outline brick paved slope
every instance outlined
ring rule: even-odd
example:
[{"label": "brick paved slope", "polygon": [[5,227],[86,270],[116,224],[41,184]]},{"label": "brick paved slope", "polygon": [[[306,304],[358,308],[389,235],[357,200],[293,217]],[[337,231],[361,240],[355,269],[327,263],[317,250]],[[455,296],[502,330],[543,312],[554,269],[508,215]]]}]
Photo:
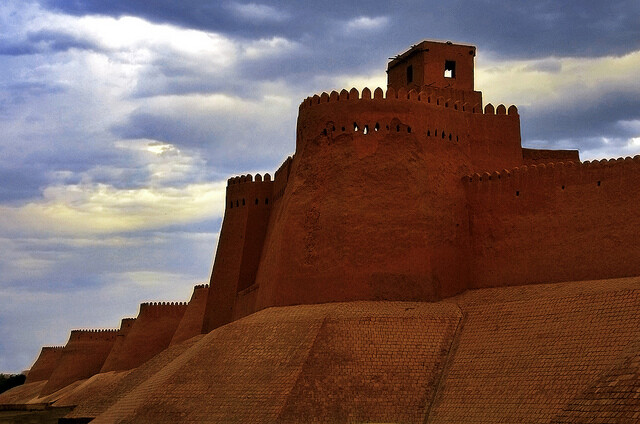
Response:
[{"label": "brick paved slope", "polygon": [[637,338],[640,330],[640,278],[607,281],[568,283],[472,291],[457,299],[465,316],[462,327],[448,360],[442,386],[432,406],[428,423],[488,423],[505,422],[548,423],[584,391],[590,387],[616,362],[630,340]]},{"label": "brick paved slope", "polygon": [[439,303],[385,302],[357,302],[269,308],[170,348],[124,377],[116,388],[111,387],[95,399],[84,399],[68,417],[97,417],[94,423],[242,422],[247,423],[340,422],[464,423],[580,423],[585,422],[640,423],[640,277],[475,290]]},{"label": "brick paved slope", "polygon": [[459,309],[453,305],[446,309],[434,304],[394,315],[378,317],[365,316],[350,318],[330,317],[324,321],[312,348],[278,421],[284,423],[312,422],[314,418],[324,422],[423,422],[432,399],[461,315]]},{"label": "brick paved slope", "polygon": [[14,387],[11,389],[0,394],[0,405],[20,405],[25,404],[30,400],[36,398],[46,383],[46,381],[37,381],[32,383],[26,383],[22,385]]},{"label": "brick paved slope", "polygon": [[[186,352],[115,404],[93,422],[97,424],[111,422],[233,422],[252,423],[301,421],[298,412],[305,407],[305,389],[316,384],[347,384],[333,399],[319,387],[312,396],[324,396],[323,416],[328,420],[342,419],[355,409],[359,411],[352,419],[379,419],[385,416],[404,416],[417,423],[424,418],[426,405],[433,393],[428,387],[437,381],[439,366],[448,349],[460,316],[457,306],[448,304],[391,302],[356,302],[343,304],[311,305],[267,309],[212,331]],[[370,386],[366,395],[360,391]]]},{"label": "brick paved slope", "polygon": [[603,423],[640,423],[640,336],[634,343],[630,343],[624,351],[617,363],[591,386],[570,403],[551,423],[555,424],[584,423],[592,422]]},{"label": "brick paved slope", "polygon": [[156,373],[195,344],[203,336],[199,336],[167,349],[133,370],[117,373],[111,378],[101,378],[101,376],[115,373],[102,373],[92,377],[93,383],[80,393],[76,392],[73,397],[60,399],[54,406],[77,405],[75,409],[68,414],[66,418],[89,418],[98,416],[109,407]]}]

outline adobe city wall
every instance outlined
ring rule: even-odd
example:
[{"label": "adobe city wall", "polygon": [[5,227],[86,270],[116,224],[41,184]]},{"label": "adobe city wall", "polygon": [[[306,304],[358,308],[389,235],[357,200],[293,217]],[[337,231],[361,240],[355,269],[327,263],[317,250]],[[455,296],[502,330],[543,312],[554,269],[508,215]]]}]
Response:
[{"label": "adobe city wall", "polygon": [[202,332],[207,332],[231,321],[237,292],[246,288],[254,283],[261,256],[264,239],[266,233],[273,202],[272,196],[274,183],[269,174],[265,174],[264,179],[258,173],[254,181],[253,176],[249,175],[229,179],[226,192],[226,207],[210,282],[210,286]]},{"label": "adobe city wall", "polygon": [[41,395],[45,395],[50,394],[76,381],[89,377],[98,373],[102,367],[114,344],[118,330],[112,329],[106,330],[72,330],[68,342],[65,346],[55,368],[51,374],[46,384],[41,391]]},{"label": "adobe city wall", "polygon": [[187,308],[187,304],[183,302],[155,302],[151,303],[141,303],[140,311],[135,321],[121,343],[114,347],[110,353],[108,359],[101,368],[100,372],[129,370],[138,366],[145,362],[155,355],[168,347],[175,332]]},{"label": "adobe city wall", "polygon": [[48,380],[51,375],[57,366],[63,352],[64,346],[54,346],[50,347],[42,347],[41,351],[36,361],[29,371],[24,384],[34,383],[33,382]]},{"label": "adobe city wall", "polygon": [[170,342],[170,346],[180,343],[201,333],[202,329],[209,289],[208,283],[195,286],[190,300],[182,318]]},{"label": "adobe city wall", "polygon": [[469,196],[472,249],[473,288],[495,286],[611,278],[640,275],[640,215],[637,207],[640,203],[640,156],[630,158],[579,163],[572,162],[532,165],[499,172],[477,174],[463,178]]}]

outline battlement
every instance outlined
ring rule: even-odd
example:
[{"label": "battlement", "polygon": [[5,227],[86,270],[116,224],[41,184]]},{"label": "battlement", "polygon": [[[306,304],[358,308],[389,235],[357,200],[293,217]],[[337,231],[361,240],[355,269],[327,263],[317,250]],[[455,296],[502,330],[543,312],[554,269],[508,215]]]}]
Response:
[{"label": "battlement", "polygon": [[[419,91],[415,89],[408,89],[401,87],[397,90],[392,87],[387,88],[385,93],[381,87],[376,88],[372,93],[370,88],[366,87],[360,92],[355,87],[348,91],[344,89],[339,93],[335,90],[330,93],[324,92],[307,97],[299,106],[299,112],[311,107],[327,103],[354,101],[369,101],[373,102],[390,101],[409,101],[425,103],[435,107],[447,108],[461,112],[476,113],[483,113],[481,103],[471,103],[458,100],[454,96],[448,97],[443,96],[441,91],[426,87]],[[489,110],[485,110],[485,114],[496,114],[492,106]],[[509,111],[508,115],[517,114],[517,109]],[[511,105],[510,109],[516,107]],[[499,112],[497,114],[508,114]]]},{"label": "battlement", "polygon": [[181,316],[184,312],[187,306],[187,302],[145,302],[140,304],[140,309],[138,317],[138,321],[142,319],[167,315],[168,316]]},{"label": "battlement", "polygon": [[120,329],[76,329],[71,331],[71,332],[68,344],[69,343],[83,341],[96,341],[115,340],[115,337]]},{"label": "battlement", "polygon": [[209,288],[209,284],[201,284],[194,286],[194,290],[207,289]]},{"label": "battlement", "polygon": [[[477,183],[501,183],[510,186],[517,186],[533,180],[562,183],[561,187],[563,191],[570,183],[580,183],[596,181],[599,188],[605,179],[610,180],[614,177],[629,175],[640,170],[640,154],[633,157],[577,162],[572,161],[541,164],[525,165],[508,170],[478,173],[464,176],[461,180],[471,189],[475,187],[480,188]],[[518,192],[518,196],[525,193]]]}]

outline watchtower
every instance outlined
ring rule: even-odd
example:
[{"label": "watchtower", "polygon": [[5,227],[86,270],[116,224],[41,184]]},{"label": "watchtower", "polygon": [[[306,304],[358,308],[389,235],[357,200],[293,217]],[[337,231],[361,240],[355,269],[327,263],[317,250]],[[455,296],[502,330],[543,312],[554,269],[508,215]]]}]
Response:
[{"label": "watchtower", "polygon": [[474,60],[476,53],[476,47],[471,45],[455,44],[449,41],[445,42],[435,41],[422,41],[391,60],[388,65],[388,87],[398,90],[401,86],[409,90],[414,89],[419,92],[426,89],[444,91],[442,95],[446,98],[452,98],[465,101],[471,104],[481,104],[481,92],[474,91]]}]

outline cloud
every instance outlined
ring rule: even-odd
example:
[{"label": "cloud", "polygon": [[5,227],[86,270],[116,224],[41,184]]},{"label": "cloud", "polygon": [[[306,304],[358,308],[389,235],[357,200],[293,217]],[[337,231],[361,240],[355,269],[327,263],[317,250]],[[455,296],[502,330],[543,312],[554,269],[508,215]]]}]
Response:
[{"label": "cloud", "polygon": [[55,186],[49,186],[43,191],[44,201],[32,202],[20,207],[0,206],[0,226],[21,229],[26,232],[32,231],[59,234],[98,234],[163,227],[171,224],[191,222],[208,219],[222,214],[226,183],[207,183],[203,184],[191,184],[184,187],[170,187],[127,189],[117,189],[107,184],[86,184]]},{"label": "cloud", "polygon": [[388,17],[384,16],[373,17],[363,16],[359,16],[361,17],[354,18],[346,22],[346,26],[345,26],[347,33],[369,32],[374,31],[379,31],[383,29],[388,26],[389,22]]},{"label": "cloud", "polygon": [[263,4],[251,3],[244,3],[232,2],[228,4],[228,8],[233,11],[236,15],[242,19],[256,23],[271,22],[283,22],[290,19],[291,15],[285,11]]},{"label": "cloud", "polygon": [[537,60],[486,62],[479,58],[476,72],[477,86],[484,91],[484,102],[516,104],[521,113],[523,143],[538,147],[580,148],[584,151],[583,158],[588,158],[635,153],[627,147],[630,139],[640,135],[640,130],[637,126],[625,124],[640,119],[640,81],[635,77],[640,66],[640,50],[623,55],[591,58],[553,57]]}]

